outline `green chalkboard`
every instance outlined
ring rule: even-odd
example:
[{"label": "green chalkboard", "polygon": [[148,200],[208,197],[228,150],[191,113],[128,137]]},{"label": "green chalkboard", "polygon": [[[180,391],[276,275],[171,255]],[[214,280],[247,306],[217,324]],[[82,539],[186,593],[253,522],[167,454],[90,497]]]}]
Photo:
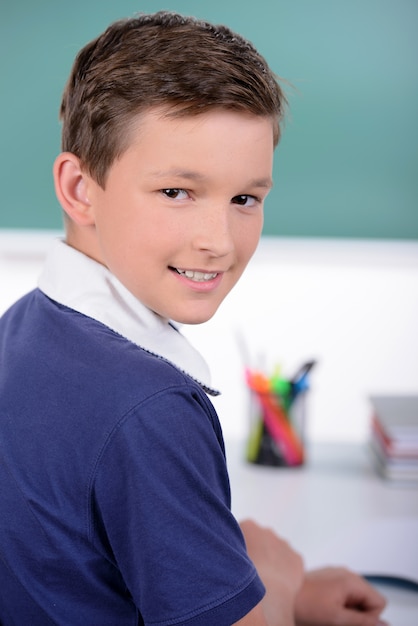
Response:
[{"label": "green chalkboard", "polygon": [[73,0],[66,2],[50,0],[0,0],[0,65],[1,87],[0,112],[0,228],[39,229],[61,229],[61,213],[53,191],[51,169],[60,141],[58,110],[62,90],[76,52],[114,20],[141,11],[148,12],[165,8],[227,24],[254,42],[276,72],[294,85],[289,92],[291,111],[275,161],[275,187],[267,201],[264,233],[269,235],[409,239],[418,239],[418,1],[410,0],[214,0],[208,2],[193,0]]}]

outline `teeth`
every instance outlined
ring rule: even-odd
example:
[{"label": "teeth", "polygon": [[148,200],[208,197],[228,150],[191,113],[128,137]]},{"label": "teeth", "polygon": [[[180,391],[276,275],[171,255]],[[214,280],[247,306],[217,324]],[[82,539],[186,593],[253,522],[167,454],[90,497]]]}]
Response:
[{"label": "teeth", "polygon": [[197,271],[187,270],[183,270],[177,269],[178,273],[183,275],[189,279],[193,280],[197,282],[202,282],[214,279],[217,275],[217,273],[205,273]]}]

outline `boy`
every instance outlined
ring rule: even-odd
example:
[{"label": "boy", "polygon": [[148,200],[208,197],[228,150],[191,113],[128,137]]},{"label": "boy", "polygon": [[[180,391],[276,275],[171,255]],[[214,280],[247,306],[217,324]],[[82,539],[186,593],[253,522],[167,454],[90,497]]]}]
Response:
[{"label": "boy", "polygon": [[220,425],[207,395],[214,394],[205,364],[170,321],[193,324],[208,320],[239,278],[256,247],[262,230],[263,202],[271,186],[273,151],[279,137],[285,97],[266,63],[248,42],[226,29],[173,14],[159,13],[113,24],[78,54],[62,100],[63,148],[54,165],[55,190],[65,213],[65,242],[58,242],[49,257],[37,288],[5,313],[0,325],[1,507],[0,620],[1,624],[121,626],[137,624],[206,626],[318,624],[376,624],[384,602],[362,579],[339,569],[304,574],[300,556],[271,532],[247,520],[240,527],[230,512],[229,487]]}]

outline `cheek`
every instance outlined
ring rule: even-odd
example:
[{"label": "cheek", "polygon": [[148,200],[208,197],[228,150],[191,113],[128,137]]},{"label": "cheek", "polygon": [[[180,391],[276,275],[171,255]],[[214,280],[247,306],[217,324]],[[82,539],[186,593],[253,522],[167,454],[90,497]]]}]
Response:
[{"label": "cheek", "polygon": [[237,244],[239,252],[239,255],[243,263],[247,263],[250,259],[254,253],[257,247],[260,240],[262,229],[263,223],[261,219],[252,224],[251,227],[244,230],[239,235]]}]

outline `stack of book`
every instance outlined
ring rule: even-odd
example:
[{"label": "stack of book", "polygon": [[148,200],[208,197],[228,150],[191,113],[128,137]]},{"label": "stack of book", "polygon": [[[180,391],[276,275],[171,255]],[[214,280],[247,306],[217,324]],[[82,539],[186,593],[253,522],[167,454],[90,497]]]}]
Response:
[{"label": "stack of book", "polygon": [[404,482],[418,482],[418,395],[408,396],[374,396],[370,398],[373,409],[371,425],[370,444],[375,464],[380,474],[389,480]]}]

